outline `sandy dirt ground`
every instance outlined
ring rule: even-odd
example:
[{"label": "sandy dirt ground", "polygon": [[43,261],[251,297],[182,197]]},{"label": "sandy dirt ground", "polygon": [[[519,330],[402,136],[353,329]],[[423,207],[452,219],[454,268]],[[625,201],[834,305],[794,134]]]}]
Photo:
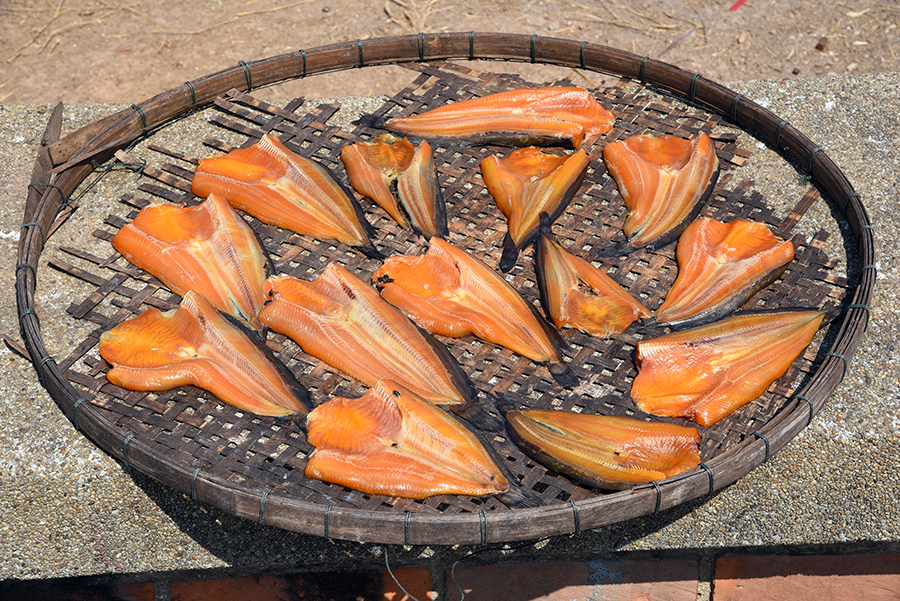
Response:
[{"label": "sandy dirt ground", "polygon": [[[195,0],[0,0],[0,103],[73,103],[138,102],[197,77],[230,67],[242,60],[249,61],[337,42],[419,32],[493,31],[561,37],[612,46],[669,62],[721,82],[887,71],[900,69],[900,4],[897,0],[836,2],[767,0],[747,0],[735,8],[735,1],[569,0]],[[400,67],[381,67],[317,77],[272,88],[271,96],[316,98],[391,93],[396,90]],[[560,75],[555,68],[492,62],[491,69],[522,70],[538,82]],[[585,74],[585,86],[593,80]]]}]

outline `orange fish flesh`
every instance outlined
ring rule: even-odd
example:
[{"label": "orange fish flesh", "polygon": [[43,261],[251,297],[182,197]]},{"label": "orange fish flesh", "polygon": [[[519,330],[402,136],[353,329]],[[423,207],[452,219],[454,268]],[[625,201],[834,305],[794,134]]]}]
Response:
[{"label": "orange fish flesh", "polygon": [[552,222],[563,212],[582,184],[589,162],[588,156],[582,149],[568,156],[557,156],[544,153],[535,148],[516,149],[506,158],[499,158],[493,155],[484,159],[480,166],[485,185],[503,214],[507,217],[508,229],[504,242],[500,265],[501,271],[509,271],[515,264],[519,251],[532,241],[537,234],[541,214],[546,213]]},{"label": "orange fish flesh", "polygon": [[384,126],[390,131],[419,138],[447,140],[474,145],[495,144],[519,146],[567,144],[576,149],[586,140],[610,131],[616,117],[603,107],[587,90],[576,87],[544,87],[519,89],[497,93],[474,99],[452,103],[414,116],[389,119]]},{"label": "orange fish flesh", "polygon": [[647,422],[633,418],[537,409],[511,410],[506,415],[511,438],[522,450],[544,465],[589,485],[605,489],[621,489],[670,477],[700,464],[699,442],[700,436],[696,428],[658,422]]},{"label": "orange fish flesh", "polygon": [[354,197],[342,187],[325,167],[314,161],[292,152],[275,136],[266,134],[254,145],[202,160],[196,169],[190,189],[196,196],[207,197],[211,192],[225,197],[233,206],[265,223],[278,226],[300,234],[322,239],[333,239],[353,247],[370,256],[380,256],[370,240],[370,227]]},{"label": "orange fish flesh", "polygon": [[307,416],[308,440],[317,449],[309,456],[304,476],[341,485],[366,493],[420,499],[442,494],[481,496],[506,492],[511,485],[492,452],[458,421],[438,407],[396,383],[381,381],[359,399],[335,398],[317,407]]},{"label": "orange fish flesh", "polygon": [[434,237],[425,256],[407,256],[389,257],[373,275],[373,281],[387,301],[398,307],[420,326],[431,333],[457,338],[469,335],[500,345],[537,362],[546,363],[556,379],[568,386],[575,386],[575,377],[559,353],[559,336],[501,276],[475,257],[444,240]]},{"label": "orange fish flesh", "polygon": [[725,223],[709,218],[700,218],[687,227],[679,239],[676,254],[679,267],[678,275],[665,300],[656,312],[656,319],[661,324],[683,327],[717,320],[736,310],[758,291],[776,280],[785,270],[795,256],[792,242],[778,240],[765,225],[740,219]]},{"label": "orange fish flesh", "polygon": [[150,205],[141,210],[134,221],[122,227],[112,239],[112,245],[125,259],[150,273],[177,294],[184,295],[189,289],[200,293],[217,308],[244,321],[257,329],[261,327],[256,315],[264,303],[263,284],[266,277],[267,259],[254,232],[222,197],[211,194],[208,199],[193,207],[178,205]]},{"label": "orange fish flesh", "polygon": [[274,330],[290,337],[308,353],[368,386],[374,386],[380,380],[393,380],[433,403],[469,405],[476,395],[466,375],[447,349],[418,327],[398,309],[380,297],[377,290],[340,265],[331,263],[315,281],[310,282],[289,276],[275,276],[267,280],[265,286],[269,301],[260,312],[259,319]]},{"label": "orange fish flesh", "polygon": [[635,321],[649,316],[651,312],[608,275],[587,261],[565,250],[555,239],[550,231],[550,224],[545,219],[535,249],[535,266],[543,307],[554,324],[560,328],[575,328],[592,336],[603,338],[622,333]]},{"label": "orange fish flesh", "polygon": [[[345,146],[341,149],[341,158],[354,189],[380,206],[400,225],[405,228],[411,227],[426,238],[433,236],[448,236],[448,230],[445,204],[439,187],[432,148],[425,140],[416,147],[405,138],[401,139],[389,134],[383,134],[367,142],[360,142]],[[392,190],[392,185],[396,186],[396,197]]]},{"label": "orange fish flesh", "polygon": [[762,395],[771,384],[785,373],[792,363],[811,342],[825,316],[823,311],[772,311],[758,313],[738,314],[718,322],[642,341],[637,344],[636,359],[639,372],[633,382],[631,396],[638,408],[649,414],[686,417],[704,426],[709,426]]},{"label": "orange fish flesh", "polygon": [[702,201],[712,190],[718,175],[718,160],[712,140],[702,132],[689,141],[671,136],[642,135],[611,143],[604,147],[603,153],[605,164],[616,183],[629,211],[623,230],[633,248],[640,248],[647,245],[660,246],[675,238],[700,207]]},{"label": "orange fish flesh", "polygon": [[223,316],[201,295],[188,291],[178,308],[165,312],[151,307],[135,318],[121,323],[100,335],[99,355],[114,367],[107,373],[107,379],[116,386],[130,390],[162,391],[185,385],[193,385],[209,391],[222,401],[241,410],[261,415],[276,416],[308,413],[308,395],[286,368],[280,365],[270,352]]}]

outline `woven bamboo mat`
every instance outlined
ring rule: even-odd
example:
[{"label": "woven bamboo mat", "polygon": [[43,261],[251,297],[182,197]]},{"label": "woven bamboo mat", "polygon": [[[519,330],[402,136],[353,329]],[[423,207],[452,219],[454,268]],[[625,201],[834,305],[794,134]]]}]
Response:
[{"label": "woven bamboo mat", "polygon": [[[100,333],[152,306],[171,309],[181,300],[151,276],[125,262],[110,246],[108,255],[99,256],[74,248],[63,248],[74,260],[54,259],[52,265],[97,287],[90,295],[67,308],[72,318],[96,323],[96,329],[58,365],[65,375],[108,419],[172,460],[244,487],[278,491],[303,501],[377,511],[456,513],[507,509],[498,499],[440,496],[422,501],[366,495],[338,486],[307,479],[302,474],[311,447],[290,419],[260,417],[240,412],[190,386],[163,393],[130,392],[113,386],[104,377],[109,367],[96,353]],[[797,257],[781,278],[750,300],[753,308],[830,307],[846,301],[848,283],[834,272],[835,262],[821,249],[828,234],[822,230],[806,240],[792,230],[817,195],[814,187],[781,219],[740,172],[751,152],[738,145],[738,131],[724,118],[616,79],[593,91],[602,104],[617,114],[616,126],[589,149],[591,163],[581,190],[553,227],[558,240],[584,258],[599,265],[650,309],[658,307],[677,274],[673,243],[656,251],[641,250],[622,257],[601,257],[603,249],[625,241],[622,229],[627,210],[601,160],[603,144],[646,132],[687,138],[703,130],[714,139],[722,174],[701,215],[724,221],[741,218],[767,223],[777,236],[793,240]],[[545,368],[500,347],[470,338],[442,339],[473,380],[487,409],[497,412],[489,395],[501,394],[517,405],[647,418],[627,398],[636,372],[631,341],[657,336],[665,330],[631,328],[621,340],[598,340],[569,329],[562,333],[570,348],[564,353],[581,384],[571,391],[558,386]],[[324,164],[350,188],[338,154],[343,146],[384,132],[359,125],[351,131],[328,124],[339,106],[324,104],[305,114],[297,114],[303,98],[279,107],[234,90],[216,101],[210,123],[255,143],[263,133],[275,133],[291,150]],[[479,162],[489,154],[508,155],[510,148],[433,146],[453,241],[496,268],[507,223],[481,181]],[[417,113],[443,104],[508,89],[534,85],[514,75],[476,72],[450,62],[411,65],[420,74],[374,113],[379,116]],[[773,417],[821,361],[821,336],[764,395],[708,429],[700,427],[702,458],[706,461],[729,450]],[[368,280],[380,263],[332,241],[315,240],[249,219],[279,271],[312,281],[331,262],[338,262]],[[121,212],[98,224],[94,236],[107,241],[148,202],[200,202],[189,191],[194,164],[176,148],[156,148],[160,161],[143,168],[144,182],[135,190],[123,191]],[[267,344],[310,391],[317,405],[334,395],[359,397],[366,388],[306,354],[288,338],[270,332]],[[490,440],[515,475],[547,505],[602,495],[533,462],[501,435]],[[398,226],[382,209],[363,199],[365,213],[376,232],[375,242],[385,255],[425,253],[427,242]],[[507,280],[531,303],[539,298],[529,250],[525,250]],[[211,154],[232,150],[232,146],[213,135],[204,141]],[[688,420],[653,418],[690,425]],[[544,85],[573,84],[568,79]]]}]

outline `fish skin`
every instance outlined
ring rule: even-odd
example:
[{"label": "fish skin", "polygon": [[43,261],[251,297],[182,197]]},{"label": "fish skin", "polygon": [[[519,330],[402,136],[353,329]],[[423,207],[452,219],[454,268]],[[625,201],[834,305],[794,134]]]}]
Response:
[{"label": "fish skin", "polygon": [[266,133],[255,145],[202,160],[196,169],[191,185],[191,192],[203,198],[214,192],[224,197],[236,208],[266,223],[320,239],[333,239],[352,247],[369,256],[380,258],[380,254],[371,241],[371,228],[355,198],[340,185],[328,169],[316,162],[290,151],[277,137]]},{"label": "fish skin", "polygon": [[570,155],[558,156],[544,153],[536,148],[515,149],[507,158],[498,158],[495,154],[485,158],[480,165],[482,176],[486,186],[502,213],[507,217],[508,227],[500,263],[500,271],[507,272],[514,266],[520,250],[528,245],[537,236],[541,214],[547,214],[552,222],[563,212],[582,184],[589,162],[588,155],[581,149]]},{"label": "fish skin", "polygon": [[[569,252],[560,245],[552,234],[547,216],[542,214],[541,232],[535,246],[535,268],[543,307],[549,317],[558,328],[574,328],[598,338],[604,338],[624,332],[633,322],[649,316],[651,312],[609,276],[585,260]],[[590,288],[590,292],[584,290],[584,286]]]},{"label": "fish skin", "polygon": [[792,241],[782,241],[775,237],[765,224],[738,219],[725,223],[709,218],[700,218],[692,223],[681,235],[676,252],[680,272],[655,315],[658,323],[679,328],[695,326],[720,319],[736,310],[758,291],[776,280],[795,257]]},{"label": "fish skin", "polygon": [[526,453],[548,467],[594,487],[620,490],[670,477],[700,464],[699,442],[700,435],[696,428],[660,422],[649,422],[627,417],[597,415],[552,410],[524,409],[507,412],[508,428],[511,438]]},{"label": "fish skin", "polygon": [[718,160],[712,140],[701,131],[696,137],[686,140],[671,136],[641,135],[610,143],[604,147],[603,154],[607,169],[616,182],[629,211],[623,229],[633,249],[648,246],[659,247],[675,238],[691,220],[713,188],[718,176]]},{"label": "fish skin", "polygon": [[762,395],[770,385],[784,374],[793,362],[811,342],[827,313],[821,311],[769,311],[734,315],[721,321],[638,342],[635,357],[639,372],[633,381],[631,397],[640,410],[653,415],[685,417],[703,426],[710,426]]},{"label": "fish skin", "polygon": [[507,348],[534,361],[547,364],[555,378],[570,387],[578,383],[559,353],[560,336],[501,276],[470,254],[442,239],[434,237],[425,256],[390,256],[373,275],[373,282],[387,301],[398,307],[420,326],[431,333],[456,338],[470,335]]},{"label": "fish skin", "polygon": [[217,308],[244,321],[256,329],[262,328],[256,316],[265,301],[263,288],[268,260],[253,230],[222,197],[212,193],[207,199],[195,207],[159,204],[145,207],[132,222],[122,227],[112,239],[112,245],[126,260],[150,273],[177,294],[184,295],[189,289],[200,293]]},{"label": "fish skin", "polygon": [[395,382],[380,381],[359,399],[334,398],[313,410],[307,417],[308,441],[316,448],[307,461],[304,476],[342,485],[365,493],[420,499],[442,494],[480,496],[506,493],[510,488],[510,481],[499,464],[497,455],[460,422],[438,407]]},{"label": "fish skin", "polygon": [[260,312],[259,319],[273,330],[289,336],[308,353],[368,386],[374,386],[380,380],[394,380],[433,403],[459,405],[453,411],[461,411],[474,404],[475,391],[465,373],[447,349],[418,327],[398,309],[380,297],[377,290],[340,265],[331,262],[316,281],[310,282],[289,276],[274,276],[266,281],[265,288],[269,301]]},{"label": "fish skin", "polygon": [[130,390],[164,391],[183,385],[194,385],[209,391],[222,401],[239,409],[261,415],[276,416],[300,414],[305,415],[310,404],[308,394],[285,367],[281,365],[264,346],[216,310],[202,295],[188,291],[178,308],[165,312],[152,307],[135,318],[121,323],[101,335],[99,349],[101,357],[113,366],[106,378],[114,385]]},{"label": "fish skin", "polygon": [[[449,234],[444,200],[438,182],[432,147],[424,140],[416,147],[406,138],[401,139],[389,134],[383,134],[367,142],[359,142],[342,147],[341,158],[354,189],[380,206],[402,227],[409,228],[426,237],[437,236],[445,237]],[[396,186],[398,199],[391,190],[392,185]]]},{"label": "fish skin", "polygon": [[546,87],[517,89],[448,104],[414,116],[389,119],[383,126],[390,131],[418,138],[446,140],[473,146],[495,144],[515,146],[554,145],[567,144],[576,149],[585,141],[609,131],[616,120],[614,114],[603,108],[587,90],[576,87]]}]

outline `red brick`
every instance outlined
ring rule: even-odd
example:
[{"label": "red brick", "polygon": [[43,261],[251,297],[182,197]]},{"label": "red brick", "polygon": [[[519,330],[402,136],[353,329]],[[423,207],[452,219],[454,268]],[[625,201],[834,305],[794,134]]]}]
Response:
[{"label": "red brick", "polygon": [[[573,599],[603,599],[607,601],[696,601],[699,579],[699,561],[694,559],[680,560],[637,560],[600,559],[588,562],[566,562],[562,563],[495,565],[455,568],[456,581],[465,594],[466,601],[569,601]],[[448,570],[447,579],[448,598],[457,599],[459,591]]]},{"label": "red brick", "polygon": [[284,597],[290,590],[292,583],[286,578],[270,576],[252,577],[228,578],[175,582],[170,582],[170,597],[172,601],[205,601],[213,599],[217,601],[239,601],[249,599],[256,601],[282,601]]},{"label": "red brick", "polygon": [[869,601],[895,601],[900,599],[900,554],[863,554],[855,555],[793,556],[763,556],[723,557],[716,562],[712,601],[806,601],[844,601],[862,599]]},{"label": "red brick", "polygon": [[392,573],[402,587],[408,592],[410,596],[405,595],[386,569],[382,574],[382,589],[377,599],[381,601],[411,601],[411,597],[421,601],[428,601],[437,595],[432,595],[430,572],[429,568],[406,568],[402,569],[393,569]]}]

